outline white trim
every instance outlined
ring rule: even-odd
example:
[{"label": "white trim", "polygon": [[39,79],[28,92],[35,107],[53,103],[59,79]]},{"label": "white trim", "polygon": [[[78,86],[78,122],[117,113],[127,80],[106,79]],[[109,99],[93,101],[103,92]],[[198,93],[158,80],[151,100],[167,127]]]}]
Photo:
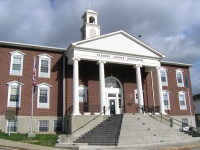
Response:
[{"label": "white trim", "polygon": [[[167,70],[168,70],[168,69],[164,67],[161,67],[160,71],[161,77],[162,86],[168,86]],[[164,72],[165,76],[164,76],[166,81],[164,83],[162,80],[162,76],[161,72]]]},{"label": "white trim", "polygon": [[[17,81],[11,81],[13,82],[9,82],[7,83],[8,87],[8,96],[7,103],[7,107],[15,107],[20,108],[21,100],[21,88],[23,84]],[[19,93],[18,98],[18,102],[11,102],[10,99],[11,90],[12,86],[14,88],[18,88],[18,93],[19,91],[18,95]]]},{"label": "white trim", "polygon": [[[53,57],[45,53],[45,54],[38,55],[39,59],[39,66],[38,73],[38,77],[49,78],[50,78],[51,64],[51,60]],[[41,61],[44,60],[48,61],[48,72],[41,72]]]},{"label": "white trim", "polygon": [[[45,83],[40,83],[42,84],[37,85],[38,89],[37,102],[37,108],[49,108],[50,106],[50,87],[53,87]],[[45,103],[41,103],[39,102],[40,98],[40,90],[43,89],[47,90],[47,102]]]},{"label": "white trim", "polygon": [[[184,95],[188,94],[184,91],[180,91],[178,92],[178,96],[179,102],[180,110],[187,110],[186,96]],[[184,106],[180,105],[180,95],[183,95],[185,105]]]},{"label": "white trim", "polygon": [[[10,75],[13,75],[22,76],[23,69],[23,65],[24,57],[25,54],[17,50],[17,51],[10,52],[11,56],[10,65]],[[12,66],[13,67],[14,56],[16,58],[20,58],[20,70],[13,70]]]},{"label": "white trim", "polygon": [[[184,87],[184,83],[183,74],[184,71],[180,69],[176,69],[176,76],[177,86],[180,87]],[[177,76],[180,72],[182,83],[179,83],[178,81],[178,77]]]},{"label": "white trim", "polygon": [[167,104],[166,106],[164,102],[164,108],[166,110],[170,110],[171,109],[170,104],[170,98],[169,94],[172,93],[166,90],[163,90],[163,101],[165,101],[164,96],[164,94],[166,94],[168,103],[168,106]]}]

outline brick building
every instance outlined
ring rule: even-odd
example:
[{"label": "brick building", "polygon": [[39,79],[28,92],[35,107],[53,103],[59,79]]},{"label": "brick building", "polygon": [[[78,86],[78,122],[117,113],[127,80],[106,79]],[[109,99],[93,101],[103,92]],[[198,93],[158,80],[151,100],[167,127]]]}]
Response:
[{"label": "brick building", "polygon": [[[123,31],[119,31],[103,35],[100,35],[100,27],[97,22],[97,13],[91,10],[87,10],[82,17],[83,19],[83,25],[81,29],[82,40],[71,44],[67,49],[24,44],[7,42],[0,42],[0,53],[1,67],[0,72],[1,76],[0,81],[0,99],[1,103],[0,108],[0,129],[4,132],[8,132],[8,123],[10,122],[12,132],[26,133],[30,131],[31,108],[33,108],[33,114],[32,118],[33,128],[33,132],[55,132],[59,131],[72,132],[87,121],[90,118],[105,111],[105,117],[112,114],[131,113],[146,113],[153,110],[154,111],[169,115],[178,119],[178,120],[190,123],[194,118],[193,102],[192,99],[191,82],[188,82],[188,91],[185,84],[186,78],[190,81],[190,76],[189,69],[193,65],[173,62],[161,61],[166,56],[134,37]],[[36,57],[37,77],[35,91],[32,95],[32,70],[34,62],[34,57]],[[11,110],[15,112],[15,119],[8,121],[5,117],[6,110]],[[33,94],[33,107],[31,106],[32,98]]]}]

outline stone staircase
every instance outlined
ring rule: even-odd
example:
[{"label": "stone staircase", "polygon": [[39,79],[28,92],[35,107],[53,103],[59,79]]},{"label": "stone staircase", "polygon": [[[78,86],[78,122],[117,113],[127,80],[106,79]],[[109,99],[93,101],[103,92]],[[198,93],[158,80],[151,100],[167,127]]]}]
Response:
[{"label": "stone staircase", "polygon": [[187,140],[191,140],[193,138],[192,137],[184,133],[167,126],[156,120],[147,115],[139,114],[134,114],[136,115],[130,114],[124,114],[122,123],[121,128],[120,135],[118,143],[118,146],[145,144],[151,143],[171,142]]},{"label": "stone staircase", "polygon": [[122,115],[111,115],[110,117],[85,134],[80,137],[76,140],[75,139],[74,143],[88,143],[88,145],[115,145],[118,139],[116,135],[118,130],[120,132],[121,122]]}]

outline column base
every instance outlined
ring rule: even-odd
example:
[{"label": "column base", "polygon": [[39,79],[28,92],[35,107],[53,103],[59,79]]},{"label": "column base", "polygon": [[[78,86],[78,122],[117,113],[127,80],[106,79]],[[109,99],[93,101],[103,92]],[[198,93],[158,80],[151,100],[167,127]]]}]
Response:
[{"label": "column base", "polygon": [[81,115],[81,113],[79,112],[73,112],[72,114],[73,116],[77,115]]}]

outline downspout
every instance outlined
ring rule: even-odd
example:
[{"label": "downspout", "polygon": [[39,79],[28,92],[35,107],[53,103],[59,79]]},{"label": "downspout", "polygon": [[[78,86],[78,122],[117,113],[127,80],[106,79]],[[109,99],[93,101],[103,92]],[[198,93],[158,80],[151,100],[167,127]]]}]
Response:
[{"label": "downspout", "polygon": [[65,91],[66,87],[65,74],[65,55],[67,51],[66,50],[63,54],[63,109],[62,124],[62,130],[64,133],[65,127],[65,118],[66,108],[65,110],[66,102],[66,93],[65,95],[66,89]]}]

